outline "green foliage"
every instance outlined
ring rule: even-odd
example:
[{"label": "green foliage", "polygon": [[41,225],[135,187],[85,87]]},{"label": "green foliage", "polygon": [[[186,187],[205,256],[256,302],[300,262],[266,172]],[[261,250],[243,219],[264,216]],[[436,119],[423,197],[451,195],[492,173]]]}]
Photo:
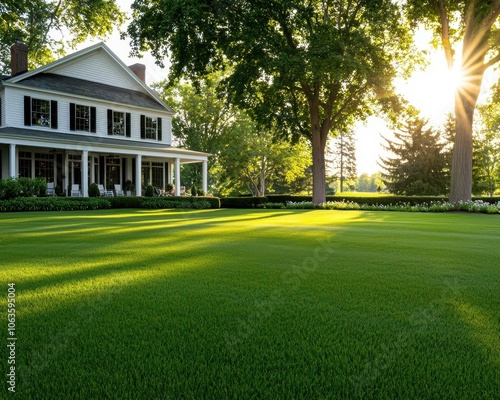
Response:
[{"label": "green foliage", "polygon": [[185,198],[163,197],[157,197],[153,198],[146,198],[142,199],[141,203],[141,208],[154,209],[182,208],[187,209],[207,209],[211,208],[211,203],[201,198],[191,198],[183,197]]},{"label": "green foliage", "polygon": [[108,197],[106,198],[110,201],[112,209],[113,208],[139,208],[141,207],[142,197],[128,196],[117,196],[115,197]]},{"label": "green foliage", "polygon": [[145,195],[145,197],[153,197],[154,195],[154,187],[152,185],[148,185],[146,188]]},{"label": "green foliage", "polygon": [[259,204],[263,204],[268,202],[268,198],[263,196],[259,197],[224,197],[220,199],[221,208],[256,208]]},{"label": "green foliage", "polygon": [[[455,96],[456,135],[454,135],[453,160],[450,173],[451,177],[450,197],[454,202],[470,200],[472,189],[476,192],[482,191],[476,182],[480,176],[483,191],[491,190],[491,175],[483,175],[484,169],[478,163],[478,151],[481,147],[476,143],[476,160],[473,159],[473,125],[475,110],[480,93],[485,72],[500,61],[498,55],[500,48],[500,32],[498,23],[500,8],[496,1],[484,0],[471,1],[443,0],[437,2],[429,0],[409,0],[406,5],[409,17],[414,23],[426,26],[434,35],[434,47],[441,47],[444,51],[449,70],[455,69],[461,72],[461,79],[462,83],[458,89],[453,88]],[[460,68],[455,68],[457,60],[456,54],[460,54]],[[485,158],[479,155],[479,162]]]},{"label": "green foliage", "polygon": [[[291,209],[314,209],[337,210],[354,210],[377,211],[421,212],[439,212],[462,211],[491,214],[500,214],[500,202],[493,204],[488,202],[478,201],[461,202],[454,204],[447,201],[432,201],[428,203],[422,203],[398,202],[387,204],[372,203],[370,204],[352,201],[343,201],[328,201],[319,205],[315,204],[311,201],[295,202],[288,202],[285,207],[280,203],[284,208]],[[264,208],[279,208],[277,207],[261,207]]]},{"label": "green foliage", "polygon": [[381,158],[381,165],[384,169],[382,176],[389,192],[399,195],[447,195],[449,178],[447,171],[449,167],[445,150],[446,143],[441,141],[440,133],[427,127],[428,121],[420,117],[415,109],[410,107],[405,114],[403,120],[398,125],[398,130],[394,132],[395,140],[385,139],[386,143],[385,148],[393,154],[392,158]]},{"label": "green foliage", "polygon": [[92,183],[89,185],[88,192],[89,197],[98,197],[100,196],[100,192],[97,184],[96,183]]},{"label": "green foliage", "polygon": [[284,209],[286,208],[285,204],[281,203],[282,202],[274,203],[269,202],[265,203],[257,204],[256,208],[263,209]]},{"label": "green foliage", "polygon": [[131,180],[127,180],[124,184],[123,190],[126,192],[128,191],[132,191],[131,192],[135,190],[135,186]]},{"label": "green foliage", "polygon": [[279,183],[283,186],[291,183],[304,176],[304,171],[311,163],[310,150],[303,139],[293,143],[286,140],[277,141],[271,132],[257,130],[253,123],[248,128],[233,131],[232,139],[220,154],[218,169],[221,177],[220,190],[223,195],[250,192],[252,196],[259,197],[264,195],[273,189],[275,183]]},{"label": "green foliage", "polygon": [[112,32],[115,26],[121,25],[124,21],[124,16],[120,11],[115,0],[65,0],[57,1],[35,0],[8,0],[0,5],[0,64],[0,74],[10,74],[10,46],[20,39],[26,43],[29,49],[29,68],[33,69],[54,60],[55,56],[63,56],[68,46],[72,48],[92,37],[104,37]]},{"label": "green foliage", "polygon": [[357,192],[381,192],[386,186],[383,181],[381,174],[377,172],[371,175],[364,173],[359,176],[357,184]]},{"label": "green foliage", "polygon": [[[406,204],[413,205],[446,201],[448,199],[444,197],[428,196],[377,196],[375,197],[371,196],[367,197],[359,196],[352,196],[339,194],[335,196],[327,196],[327,202],[341,202],[374,205],[386,205],[403,203]],[[292,202],[293,203],[312,202],[312,196],[279,195],[268,195],[267,198],[272,202],[279,202],[285,204]],[[492,199],[493,202],[496,199]]]},{"label": "green foliage", "polygon": [[[212,73],[196,84],[185,81],[169,87],[164,81],[156,86],[166,103],[172,105],[177,112],[173,119],[173,126],[179,146],[214,154],[209,158],[208,165],[209,179],[208,184],[212,192],[226,196],[249,192],[255,195],[261,195],[272,189],[275,184],[286,185],[303,176],[305,167],[310,164],[310,151],[303,141],[296,143],[276,141],[274,128],[259,129],[248,113],[229,103],[228,93],[217,86],[228,74]],[[192,195],[197,195],[202,184],[201,163],[182,165],[182,185],[193,190]]]},{"label": "green foliage", "polygon": [[111,208],[111,204],[109,200],[100,198],[83,198],[65,199],[53,197],[38,198],[34,197],[20,197],[8,200],[0,200],[0,212],[42,211],[65,211],[88,210],[106,209]]},{"label": "green foliage", "polygon": [[359,0],[355,2],[328,2],[316,0],[306,4],[298,0],[272,2],[209,0],[181,2],[174,0],[135,0],[132,6],[134,18],[128,28],[134,51],[149,49],[160,64],[168,54],[171,65],[170,81],[184,77],[198,82],[211,71],[231,68],[222,86],[228,93],[230,102],[246,109],[258,123],[280,136],[307,137],[312,144],[314,193],[322,201],[325,195],[325,170],[324,155],[326,140],[330,131],[342,131],[351,127],[356,120],[363,119],[377,110],[390,110],[397,104],[391,83],[397,72],[396,65],[405,71],[403,55],[408,53],[412,39],[398,4],[390,0],[380,0],[374,3]]},{"label": "green foliage", "polygon": [[473,176],[473,182],[472,193],[475,195],[487,194],[492,197],[496,190],[500,185],[500,136],[499,132],[500,124],[500,103],[495,101],[495,96],[493,96],[491,101],[487,104],[478,107],[479,122],[474,133],[473,142],[473,168],[472,172]]},{"label": "green foliage", "polygon": [[41,178],[28,178],[21,177],[17,178],[0,179],[0,200],[7,200],[19,197],[45,196],[47,187],[45,179]]},{"label": "green foliage", "polygon": [[334,179],[339,182],[339,191],[343,192],[345,188],[351,186],[350,190],[354,189],[353,184],[357,179],[356,158],[356,145],[353,131],[350,130],[346,132],[342,131],[338,133],[337,137],[331,142],[331,152],[327,153],[328,157],[331,157],[331,165]]}]

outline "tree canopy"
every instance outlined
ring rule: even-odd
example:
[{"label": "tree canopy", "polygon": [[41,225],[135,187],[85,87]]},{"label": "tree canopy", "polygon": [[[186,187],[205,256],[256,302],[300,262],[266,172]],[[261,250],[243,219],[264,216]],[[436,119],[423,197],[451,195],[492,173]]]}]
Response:
[{"label": "tree canopy", "polygon": [[135,52],[150,50],[160,64],[168,55],[172,63],[170,77],[172,81],[183,76],[196,80],[212,71],[231,66],[231,73],[224,81],[232,102],[247,109],[258,123],[284,135],[295,137],[304,136],[311,141],[313,155],[313,202],[318,203],[325,201],[325,147],[328,136],[349,128],[355,120],[362,120],[379,107],[386,108],[393,103],[392,81],[396,74],[395,65],[409,49],[410,35],[398,4],[390,0],[365,1],[323,0],[302,1],[218,0],[135,0],[132,5],[133,20],[128,29]]},{"label": "tree canopy", "polygon": [[436,43],[440,44],[443,49],[450,71],[458,60],[457,53],[461,45],[461,63],[460,67],[462,78],[461,86],[457,88],[455,99],[456,130],[451,175],[450,201],[470,201],[472,188],[472,157],[473,141],[472,137],[474,112],[481,87],[485,71],[500,61],[500,32],[498,22],[498,18],[500,14],[500,0],[481,0],[469,1],[447,0],[408,0],[409,17],[416,22],[424,22],[436,35]]},{"label": "tree canopy", "polygon": [[[288,184],[303,176],[305,168],[310,164],[310,157],[303,139],[295,143],[274,140],[274,136],[269,129],[265,130],[258,129],[255,123],[246,112],[229,103],[227,93],[218,89],[218,82],[223,78],[222,74],[214,72],[198,82],[197,87],[191,82],[185,81],[169,86],[164,82],[155,85],[163,99],[177,111],[173,119],[173,130],[175,134],[176,145],[213,154],[209,159],[208,167],[210,180],[209,185],[214,193],[225,195],[248,193],[257,196],[262,196],[277,183]],[[201,188],[201,167],[199,163],[183,166],[182,177],[182,184],[187,187]]]},{"label": "tree canopy", "polygon": [[410,108],[404,119],[400,123],[398,129],[394,132],[395,140],[386,139],[386,149],[392,153],[394,157],[381,158],[381,166],[385,170],[382,175],[388,190],[392,193],[399,195],[446,195],[448,190],[447,159],[444,149],[447,144],[441,140],[441,135],[428,126],[428,121],[420,117],[415,110]]},{"label": "tree canopy", "polygon": [[10,73],[10,47],[17,40],[22,40],[28,45],[30,69],[54,60],[55,56],[63,56],[67,45],[73,47],[91,37],[103,37],[112,32],[114,27],[120,25],[124,22],[124,16],[118,7],[115,0],[61,0],[57,1],[37,0],[7,0],[0,3],[0,66],[0,72],[6,74]]}]

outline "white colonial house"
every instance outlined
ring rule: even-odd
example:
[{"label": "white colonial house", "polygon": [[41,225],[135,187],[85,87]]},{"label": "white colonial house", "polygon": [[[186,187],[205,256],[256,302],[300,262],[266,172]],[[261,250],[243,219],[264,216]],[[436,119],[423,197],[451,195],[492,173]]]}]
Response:
[{"label": "white colonial house", "polygon": [[115,184],[124,185],[129,179],[134,185],[136,194],[141,195],[146,185],[162,188],[168,183],[175,183],[175,194],[180,196],[180,165],[186,163],[202,163],[203,178],[202,189],[207,192],[207,159],[210,154],[172,147],[172,116],[175,112],[159,98],[145,83],[145,65],[137,64],[128,67],[102,42],[42,67],[28,71],[28,48],[23,42],[17,42],[11,47],[12,61],[12,76],[0,76],[0,170],[2,178],[15,177],[43,177],[67,192],[72,185],[80,185],[82,196],[88,196],[89,183],[103,184],[107,190],[112,190]]}]

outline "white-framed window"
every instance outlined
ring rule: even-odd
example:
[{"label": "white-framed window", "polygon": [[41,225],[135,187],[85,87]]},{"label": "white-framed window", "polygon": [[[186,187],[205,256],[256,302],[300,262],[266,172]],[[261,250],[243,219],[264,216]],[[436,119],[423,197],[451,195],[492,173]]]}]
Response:
[{"label": "white-framed window", "polygon": [[58,129],[58,101],[35,98],[28,96],[24,96],[24,122],[25,126],[33,126],[46,127],[54,129]]},{"label": "white-framed window", "polygon": [[145,117],[145,138],[147,139],[151,139],[156,140],[157,138],[157,119],[155,118],[149,117]]},{"label": "white-framed window", "polygon": [[96,133],[96,107],[93,107],[86,105],[70,103],[70,130],[74,131],[89,132]]},{"label": "white-framed window", "polygon": [[153,117],[149,116],[141,115],[141,139],[146,139],[153,140],[162,141],[162,119],[158,117]]},{"label": "white-framed window", "polygon": [[119,136],[124,136],[131,137],[131,114],[126,112],[113,110],[108,110],[108,135]]}]

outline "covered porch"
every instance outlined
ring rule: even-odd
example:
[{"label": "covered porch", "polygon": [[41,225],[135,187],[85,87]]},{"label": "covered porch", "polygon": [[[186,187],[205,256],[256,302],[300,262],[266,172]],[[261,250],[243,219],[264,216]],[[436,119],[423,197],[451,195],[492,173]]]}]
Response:
[{"label": "covered porch", "polygon": [[[87,197],[90,183],[102,184],[108,191],[114,189],[114,185],[121,185],[122,189],[126,189],[127,183],[132,183],[134,189],[130,195],[142,196],[148,184],[163,191],[167,184],[173,184],[175,188],[174,195],[181,196],[181,165],[187,163],[202,163],[202,190],[207,193],[207,160],[210,154],[191,151],[158,144],[99,138],[92,143],[82,144],[82,138],[76,137],[62,139],[60,134],[52,140],[43,140],[39,137],[11,137],[0,136],[0,169],[2,178],[15,177],[45,178],[49,182],[53,182],[60,192],[69,195],[72,185],[79,185],[82,196]],[[33,132],[38,136],[42,133]]]}]

